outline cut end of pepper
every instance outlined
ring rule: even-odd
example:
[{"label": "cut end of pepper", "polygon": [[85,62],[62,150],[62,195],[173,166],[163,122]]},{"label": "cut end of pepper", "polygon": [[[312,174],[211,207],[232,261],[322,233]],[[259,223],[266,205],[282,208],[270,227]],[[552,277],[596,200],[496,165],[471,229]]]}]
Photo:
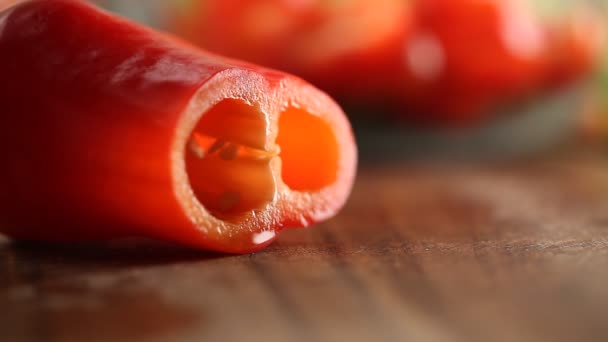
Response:
[{"label": "cut end of pepper", "polygon": [[356,173],[357,151],[350,124],[340,107],[326,94],[297,78],[265,71],[254,71],[231,69],[215,75],[193,95],[178,124],[172,151],[174,191],[180,204],[192,226],[179,231],[164,232],[161,237],[199,248],[204,248],[233,253],[247,253],[260,250],[273,242],[283,229],[305,227],[332,217],[342,208],[350,194]]},{"label": "cut end of pepper", "polygon": [[[278,114],[278,124],[266,116],[261,109],[242,100],[224,99],[202,115],[187,143],[185,157],[187,174],[194,194],[202,206],[211,214],[221,220],[238,224],[257,212],[263,211],[277,200],[279,192],[283,190],[303,192],[312,192],[319,191],[335,182],[338,174],[339,149],[335,135],[331,127],[319,117],[297,107],[290,106]],[[273,127],[277,132],[273,134]]]}]

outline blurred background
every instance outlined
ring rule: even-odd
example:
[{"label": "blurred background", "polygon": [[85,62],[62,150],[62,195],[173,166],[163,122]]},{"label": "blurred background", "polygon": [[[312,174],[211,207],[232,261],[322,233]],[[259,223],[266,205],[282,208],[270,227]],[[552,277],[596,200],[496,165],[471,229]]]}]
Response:
[{"label": "blurred background", "polygon": [[571,143],[601,145],[608,137],[608,60],[606,52],[608,1],[596,0],[270,0],[99,1],[99,4],[111,10],[177,35],[210,51],[296,74],[328,92],[345,108],[355,127],[363,159],[424,157],[507,158],[537,155]]},{"label": "blurred background", "polygon": [[[428,158],[512,158],[543,154],[571,144],[600,147],[608,141],[608,0],[178,0],[174,1],[94,0],[97,4],[143,23],[172,33],[209,51],[296,74],[332,95],[345,109],[354,126],[363,159]],[[18,1],[0,0],[1,7]]]}]

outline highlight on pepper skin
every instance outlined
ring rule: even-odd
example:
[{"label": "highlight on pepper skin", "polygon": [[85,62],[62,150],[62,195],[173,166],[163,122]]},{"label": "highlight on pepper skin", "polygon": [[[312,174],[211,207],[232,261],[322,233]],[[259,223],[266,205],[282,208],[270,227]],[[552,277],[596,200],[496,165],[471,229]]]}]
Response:
[{"label": "highlight on pepper skin", "polygon": [[0,10],[2,10],[11,6],[20,2],[24,0],[0,0]]}]

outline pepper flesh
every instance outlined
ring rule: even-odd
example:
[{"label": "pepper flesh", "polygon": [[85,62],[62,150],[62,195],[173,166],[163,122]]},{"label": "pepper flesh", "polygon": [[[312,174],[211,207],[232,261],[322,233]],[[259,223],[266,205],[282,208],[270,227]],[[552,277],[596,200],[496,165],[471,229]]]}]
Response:
[{"label": "pepper flesh", "polygon": [[0,178],[0,232],[17,239],[72,241],[138,236],[167,240],[197,248],[236,253],[254,252],[270,244],[283,228],[306,226],[333,216],[345,203],[353,183],[356,165],[356,148],[349,124],[340,108],[325,94],[297,78],[278,72],[209,54],[174,38],[137,25],[76,0],[35,0],[23,3],[0,13],[0,128],[0,153],[3,159]]}]

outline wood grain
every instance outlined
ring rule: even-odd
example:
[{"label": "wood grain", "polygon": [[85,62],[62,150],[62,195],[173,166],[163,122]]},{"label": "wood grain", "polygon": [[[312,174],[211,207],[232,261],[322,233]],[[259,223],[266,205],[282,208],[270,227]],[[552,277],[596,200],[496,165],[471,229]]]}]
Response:
[{"label": "wood grain", "polygon": [[80,341],[84,340],[217,341],[265,340],[270,341],[409,341],[608,341],[608,162],[596,157],[486,165],[390,163],[363,167],[352,200],[339,217],[313,229],[288,232],[267,251],[247,256],[228,256],[209,254],[144,241],[125,241],[74,246],[58,246],[0,243],[0,341]]}]

